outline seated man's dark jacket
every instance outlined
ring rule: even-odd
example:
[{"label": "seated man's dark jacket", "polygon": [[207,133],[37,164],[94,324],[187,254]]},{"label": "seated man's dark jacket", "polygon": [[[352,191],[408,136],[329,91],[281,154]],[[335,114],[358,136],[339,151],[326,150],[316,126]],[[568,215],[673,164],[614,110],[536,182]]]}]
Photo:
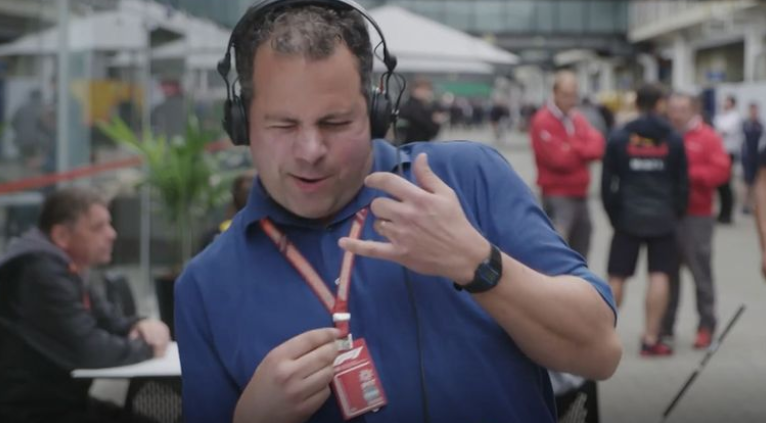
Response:
[{"label": "seated man's dark jacket", "polygon": [[0,421],[44,421],[46,416],[62,418],[69,413],[80,413],[87,406],[90,381],[70,378],[70,372],[77,368],[98,368],[130,364],[151,358],[153,350],[141,339],[130,340],[127,336],[137,318],[129,319],[117,314],[102,294],[86,287],[82,277],[75,272],[67,255],[53,244],[39,231],[33,230],[11,244],[6,255],[0,259]]}]

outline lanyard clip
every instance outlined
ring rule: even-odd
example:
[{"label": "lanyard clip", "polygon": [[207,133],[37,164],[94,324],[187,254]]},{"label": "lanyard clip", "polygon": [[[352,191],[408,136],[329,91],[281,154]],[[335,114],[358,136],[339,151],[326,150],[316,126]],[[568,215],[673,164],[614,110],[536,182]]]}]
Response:
[{"label": "lanyard clip", "polygon": [[337,346],[340,351],[344,351],[349,350],[353,348],[353,338],[349,330],[349,322],[351,317],[350,313],[341,312],[333,313],[333,321],[337,328],[341,330],[341,338],[335,341]]},{"label": "lanyard clip", "polygon": [[339,351],[344,351],[351,350],[353,347],[353,337],[350,333],[346,336],[336,340],[336,345]]}]

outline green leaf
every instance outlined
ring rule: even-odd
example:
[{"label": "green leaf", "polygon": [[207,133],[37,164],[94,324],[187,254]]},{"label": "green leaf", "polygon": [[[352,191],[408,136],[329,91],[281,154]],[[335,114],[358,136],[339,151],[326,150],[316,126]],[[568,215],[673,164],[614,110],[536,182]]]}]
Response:
[{"label": "green leaf", "polygon": [[205,149],[210,142],[215,139],[216,134],[202,129],[197,117],[190,117],[183,137],[169,138],[163,135],[155,135],[146,131],[140,140],[126,123],[117,117],[109,122],[99,122],[98,127],[110,139],[141,156],[144,161],[144,177],[142,182],[151,186],[158,197],[163,211],[170,222],[176,226],[175,231],[181,243],[181,250],[179,254],[180,265],[184,264],[191,256],[192,228],[195,217],[204,216],[225,192],[220,183],[215,185],[213,175],[217,174],[217,163]]}]

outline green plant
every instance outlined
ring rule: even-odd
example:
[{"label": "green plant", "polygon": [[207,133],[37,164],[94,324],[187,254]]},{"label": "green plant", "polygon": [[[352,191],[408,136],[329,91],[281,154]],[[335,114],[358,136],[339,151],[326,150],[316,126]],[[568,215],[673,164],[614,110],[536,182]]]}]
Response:
[{"label": "green plant", "polygon": [[117,117],[111,121],[99,123],[99,127],[109,138],[139,154],[144,160],[145,176],[143,182],[152,187],[154,193],[158,195],[163,212],[170,223],[174,225],[179,247],[178,256],[178,270],[192,257],[195,238],[196,221],[215,206],[220,204],[227,190],[221,178],[217,176],[217,161],[205,150],[209,143],[215,139],[215,133],[201,129],[199,122],[195,117],[190,117],[187,122],[185,134],[181,137],[170,137],[145,132],[141,140],[126,123]]}]

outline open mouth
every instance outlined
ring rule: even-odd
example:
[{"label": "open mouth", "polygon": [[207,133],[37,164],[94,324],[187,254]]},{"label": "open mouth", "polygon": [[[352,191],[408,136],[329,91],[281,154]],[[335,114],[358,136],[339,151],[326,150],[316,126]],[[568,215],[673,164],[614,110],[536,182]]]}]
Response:
[{"label": "open mouth", "polygon": [[292,175],[301,190],[308,192],[312,192],[319,189],[324,186],[324,182],[329,179],[326,177],[319,177],[321,178],[313,177],[301,177],[296,175]]}]

